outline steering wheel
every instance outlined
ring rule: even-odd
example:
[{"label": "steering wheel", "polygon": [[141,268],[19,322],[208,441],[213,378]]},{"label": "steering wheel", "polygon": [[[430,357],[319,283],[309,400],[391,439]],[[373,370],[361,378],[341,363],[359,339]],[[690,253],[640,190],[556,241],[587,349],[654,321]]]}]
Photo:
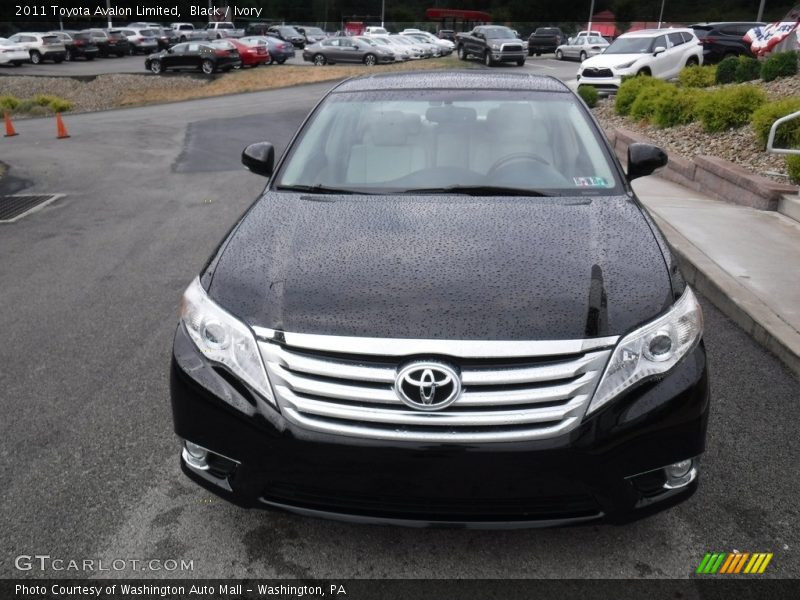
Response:
[{"label": "steering wheel", "polygon": [[549,166],[550,164],[540,156],[529,152],[518,152],[503,157],[496,161],[489,169],[486,176],[492,176],[496,171],[513,163],[518,162],[537,162]]}]

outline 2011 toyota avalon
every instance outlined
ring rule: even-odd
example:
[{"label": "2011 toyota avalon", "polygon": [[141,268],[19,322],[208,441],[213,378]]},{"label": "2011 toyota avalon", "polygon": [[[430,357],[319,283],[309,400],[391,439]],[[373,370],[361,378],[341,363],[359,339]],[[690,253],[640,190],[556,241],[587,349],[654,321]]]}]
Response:
[{"label": "2011 toyota avalon", "polygon": [[666,164],[666,155],[655,146],[631,145],[626,175],[584,103],[561,82],[541,76],[460,72],[385,74],[349,80],[331,90],[309,116],[275,168],[273,146],[258,142],[243,151],[243,164],[269,179],[263,194],[236,225],[185,292],[173,349],[171,393],[175,430],[182,440],[181,466],[190,479],[237,504],[354,521],[443,526],[526,527],[595,521],[625,522],[678,503],[694,493],[705,439],[709,400],[701,309],[657,227],[638,201],[628,181]]}]

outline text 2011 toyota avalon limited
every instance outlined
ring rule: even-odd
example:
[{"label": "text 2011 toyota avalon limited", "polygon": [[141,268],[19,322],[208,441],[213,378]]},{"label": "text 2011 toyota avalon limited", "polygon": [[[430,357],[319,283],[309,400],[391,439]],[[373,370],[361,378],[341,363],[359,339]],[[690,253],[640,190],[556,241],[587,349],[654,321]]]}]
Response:
[{"label": "text 2011 toyota avalon limited", "polygon": [[694,493],[705,440],[709,400],[701,309],[658,229],[637,200],[628,182],[667,163],[658,147],[631,145],[627,178],[585,105],[560,81],[536,76],[461,72],[381,75],[349,80],[332,89],[310,115],[275,168],[273,146],[259,143],[245,149],[242,162],[252,171],[270,177],[264,193],[239,222],[185,292],[173,351],[171,391],[175,430],[183,441],[182,470],[200,485],[242,506],[280,508],[304,514],[368,522],[486,527],[555,525],[602,519],[621,523],[675,504]]}]

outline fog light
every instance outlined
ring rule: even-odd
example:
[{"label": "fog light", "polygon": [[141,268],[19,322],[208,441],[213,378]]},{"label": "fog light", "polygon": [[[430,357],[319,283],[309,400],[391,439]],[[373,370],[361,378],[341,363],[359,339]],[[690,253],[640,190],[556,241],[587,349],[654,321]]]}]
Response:
[{"label": "fog light", "polygon": [[674,489],[686,486],[696,478],[697,474],[697,470],[693,459],[688,459],[665,467],[664,470],[666,477],[664,488],[669,489]]},{"label": "fog light", "polygon": [[208,450],[198,445],[188,441],[186,441],[184,447],[183,458],[189,465],[198,469],[204,470],[208,469]]}]

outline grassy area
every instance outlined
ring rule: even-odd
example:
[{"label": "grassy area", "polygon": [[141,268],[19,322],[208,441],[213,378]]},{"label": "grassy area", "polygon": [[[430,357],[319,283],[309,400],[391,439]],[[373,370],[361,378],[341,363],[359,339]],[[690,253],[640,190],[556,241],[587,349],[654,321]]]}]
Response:
[{"label": "grassy area", "polygon": [[219,76],[203,86],[192,84],[181,85],[180,81],[173,79],[162,89],[151,89],[140,91],[130,91],[122,95],[118,102],[118,106],[132,106],[185,100],[272,89],[328,81],[336,81],[349,77],[384,72],[393,72],[425,70],[443,70],[475,68],[477,64],[458,60],[454,55],[444,58],[368,67],[362,65],[342,66],[338,65],[319,67],[285,65],[244,69]]}]

